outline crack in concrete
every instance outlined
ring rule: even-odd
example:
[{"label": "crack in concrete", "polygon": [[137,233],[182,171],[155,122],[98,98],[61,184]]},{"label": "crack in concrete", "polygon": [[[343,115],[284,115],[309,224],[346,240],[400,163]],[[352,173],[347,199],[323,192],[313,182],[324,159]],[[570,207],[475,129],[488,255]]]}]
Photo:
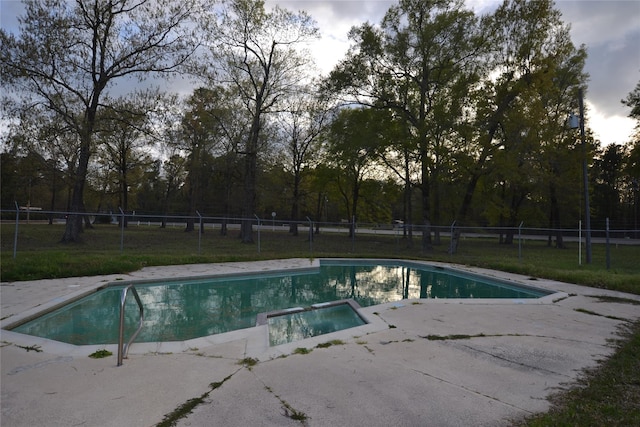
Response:
[{"label": "crack in concrete", "polygon": [[158,427],[166,427],[175,426],[178,421],[185,418],[198,406],[202,404],[207,397],[215,390],[219,388],[227,381],[231,378],[243,368],[238,368],[237,370],[226,377],[221,381],[210,383],[210,389],[198,397],[196,398],[189,399],[173,411],[165,415],[162,421],[155,426]]},{"label": "crack in concrete", "polygon": [[258,376],[255,372],[251,371],[254,376],[263,386],[265,390],[273,395],[280,403],[284,412],[284,416],[293,420],[298,421],[304,426],[308,425],[307,424],[308,416],[302,412],[295,409],[286,401],[280,396]]},{"label": "crack in concrete", "polygon": [[51,359],[40,362],[34,364],[21,366],[14,368],[6,374],[8,375],[14,375],[24,371],[40,368],[53,364],[69,362],[73,360],[73,357],[69,356],[61,356],[54,359]]},{"label": "crack in concrete", "polygon": [[508,362],[517,365],[531,369],[536,370],[542,371],[567,378],[572,379],[572,377],[570,376],[547,369],[526,364],[521,362],[515,361],[508,358],[497,355],[490,352],[478,349],[467,345],[462,345],[472,351],[488,355],[494,358]]},{"label": "crack in concrete", "polygon": [[521,411],[525,412],[529,414],[535,413],[529,410],[528,410],[507,402],[505,402],[493,396],[488,395],[460,384],[457,384],[452,382],[428,373],[417,369],[412,369],[413,371],[455,387],[485,398],[495,401],[499,403]]}]

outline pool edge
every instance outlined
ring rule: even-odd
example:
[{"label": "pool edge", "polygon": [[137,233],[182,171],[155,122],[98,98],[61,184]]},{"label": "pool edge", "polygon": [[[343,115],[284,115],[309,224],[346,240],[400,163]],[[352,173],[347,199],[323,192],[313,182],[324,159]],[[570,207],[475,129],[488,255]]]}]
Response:
[{"label": "pool edge", "polygon": [[[447,263],[417,260],[370,258],[321,258],[311,260],[307,259],[275,260],[281,263],[291,262],[290,266],[276,265],[272,268],[264,269],[265,262],[242,262],[237,264],[255,264],[264,268],[248,271],[238,271],[221,273],[199,274],[172,277],[171,280],[196,280],[200,278],[215,277],[244,276],[254,274],[275,273],[285,271],[295,271],[314,270],[320,267],[322,261],[403,263],[424,266],[438,266],[455,271],[477,275],[485,275],[498,280],[522,287],[543,290],[551,293],[541,297],[523,300],[515,299],[423,299],[417,300],[424,304],[550,304],[568,295],[550,287],[561,282],[540,279],[536,286],[525,283],[526,276],[492,270]],[[130,280],[112,280],[108,282],[97,282],[87,288],[56,298],[3,320],[0,324],[3,342],[11,340],[24,345],[38,345],[44,351],[55,354],[68,354],[87,355],[98,349],[117,351],[117,344],[87,345],[74,345],[11,331],[9,327],[14,328],[24,323],[108,286],[117,286],[132,283],[153,283],[164,279],[137,277]],[[263,326],[247,328],[183,341],[136,343],[131,348],[130,354],[163,353],[182,351],[204,345],[215,345],[243,339],[254,341],[247,347],[263,348],[261,341],[266,340],[263,350],[268,349],[268,331],[263,335],[259,330]],[[357,313],[370,323],[346,330],[364,328],[375,323],[375,316],[367,316],[361,308]],[[394,301],[368,307],[372,312],[398,302]],[[337,331],[319,337],[342,333],[345,331]],[[301,341],[316,340],[318,337],[311,337]],[[414,300],[401,300],[409,304]],[[301,261],[310,265],[301,266]],[[292,345],[288,343],[277,347]],[[164,266],[167,268],[179,266]]]}]

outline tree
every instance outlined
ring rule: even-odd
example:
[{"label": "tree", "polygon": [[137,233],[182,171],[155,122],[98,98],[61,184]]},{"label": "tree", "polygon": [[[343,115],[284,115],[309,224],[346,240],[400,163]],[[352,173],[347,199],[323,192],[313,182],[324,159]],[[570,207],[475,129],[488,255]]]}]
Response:
[{"label": "tree", "polygon": [[198,7],[209,8],[202,0],[114,0],[106,2],[101,0],[68,2],[64,0],[25,0],[26,12],[20,19],[20,32],[18,37],[0,30],[0,65],[3,76],[8,76],[7,83],[23,96],[23,105],[39,105],[52,111],[78,135],[79,155],[75,171],[70,215],[62,238],[63,242],[78,242],[82,225],[80,213],[84,210],[84,190],[90,158],[95,149],[94,138],[100,111],[111,102],[110,98],[116,90],[123,91],[124,85],[115,86],[116,82],[128,83],[131,78],[145,79],[151,75],[174,72],[189,59],[195,49],[194,40],[188,29]]},{"label": "tree", "polygon": [[370,108],[361,108],[357,109],[343,109],[330,125],[327,138],[327,152],[336,171],[335,179],[343,199],[347,215],[351,223],[349,237],[355,233],[353,218],[358,218],[358,209],[362,186],[367,178],[371,178],[374,172],[375,160],[373,153],[377,146],[381,144],[381,140],[384,130],[384,123],[379,120],[383,112],[377,111]]},{"label": "tree", "polygon": [[[474,192],[481,179],[500,165],[492,161],[501,151],[516,146],[509,144],[508,133],[503,131],[513,116],[527,111],[534,112],[533,117],[540,118],[537,123],[532,123],[528,132],[535,131],[548,147],[547,153],[554,151],[554,145],[566,135],[563,125],[568,109],[568,100],[576,99],[577,89],[585,83],[586,76],[582,71],[585,56],[584,48],[575,49],[570,39],[568,26],[561,21],[561,15],[550,0],[535,1],[517,0],[505,0],[492,16],[485,21],[485,32],[491,41],[492,52],[481,90],[484,94],[476,105],[475,114],[475,126],[477,130],[460,164],[466,165],[467,184],[457,217],[458,222],[467,221]],[[452,252],[456,250],[459,233],[455,233],[452,244]],[[542,110],[547,111],[547,118],[543,120]],[[545,127],[550,131],[543,135]],[[571,67],[566,67],[566,63],[571,63]],[[563,66],[572,71],[563,70]]]},{"label": "tree", "polygon": [[153,124],[152,129],[161,160],[157,168],[158,181],[157,186],[160,193],[160,210],[162,214],[161,228],[166,228],[167,216],[173,203],[179,194],[179,189],[185,184],[186,164],[183,148],[182,130],[183,104],[177,95],[173,94],[165,97],[154,109],[150,120]]},{"label": "tree", "polygon": [[622,103],[632,109],[628,116],[636,120],[635,131],[628,145],[628,155],[625,160],[624,169],[626,180],[626,198],[631,209],[629,222],[633,224],[634,236],[637,239],[640,235],[638,232],[639,228],[640,208],[640,81],[631,93],[629,93],[626,99],[622,100]]},{"label": "tree", "polygon": [[[57,120],[55,116],[45,109],[35,107],[31,109],[22,111],[17,120],[10,124],[7,130],[6,138],[4,143],[9,153],[22,163],[22,158],[38,159],[38,169],[44,178],[43,183],[50,190],[48,208],[52,211],[58,207],[59,193],[70,185],[72,173],[77,160],[77,142],[75,137],[64,123]],[[3,201],[7,196],[11,202],[8,206],[13,207],[13,200],[17,200],[9,190],[10,186],[4,184],[25,178],[19,174],[9,179],[3,180]],[[47,207],[46,200],[38,200],[38,206]],[[53,218],[49,215],[49,222],[53,223]]]},{"label": "tree", "polygon": [[205,88],[197,88],[187,101],[187,108],[182,119],[180,141],[180,146],[187,156],[186,170],[187,174],[185,183],[190,217],[187,221],[186,231],[194,231],[193,217],[197,211],[203,209],[204,191],[208,184],[212,166],[213,153],[216,149],[218,129],[215,111],[221,102],[219,92]]},{"label": "tree", "polygon": [[461,117],[460,106],[464,104],[454,98],[469,92],[475,81],[475,70],[482,46],[478,32],[477,19],[472,11],[465,9],[463,2],[456,0],[425,1],[421,0],[401,0],[399,4],[390,8],[378,28],[368,23],[352,28],[349,35],[354,42],[346,57],[330,75],[329,88],[343,94],[348,101],[377,108],[392,110],[407,124],[411,150],[416,153],[415,158],[420,168],[420,180],[422,221],[423,225],[422,244],[423,249],[431,248],[431,171],[434,167],[434,144],[452,129],[450,117]]},{"label": "tree", "polygon": [[279,115],[277,122],[285,158],[284,169],[291,177],[292,195],[290,217],[290,228],[289,232],[296,236],[298,235],[298,220],[300,220],[300,209],[303,173],[313,167],[317,160],[320,153],[321,135],[329,118],[330,111],[325,100],[312,95],[313,89],[310,85],[308,88],[301,87],[297,95],[289,100],[289,106]]},{"label": "tree", "polygon": [[628,106],[631,110],[629,116],[637,121],[636,127],[640,126],[640,82],[638,82],[634,90],[628,94],[627,98],[626,98],[621,101],[624,105]]},{"label": "tree", "polygon": [[277,6],[270,11],[265,10],[264,1],[246,0],[228,0],[217,23],[205,22],[209,30],[216,35],[216,39],[211,41],[211,66],[218,68],[204,71],[211,81],[219,81],[233,88],[234,95],[238,97],[249,120],[248,132],[239,151],[244,157],[244,198],[242,212],[241,238],[243,243],[253,242],[252,226],[256,205],[256,182],[258,157],[261,150],[267,116],[281,109],[280,103],[286,95],[296,91],[303,77],[301,73],[310,62],[310,56],[296,50],[306,42],[318,36],[318,31],[313,20],[305,12],[293,13]]},{"label": "tree", "polygon": [[403,228],[403,235],[407,240],[407,245],[412,248],[413,242],[413,232],[411,224],[413,224],[413,190],[415,186],[414,177],[419,176],[421,169],[418,158],[414,150],[412,150],[412,143],[410,133],[410,128],[405,120],[392,115],[387,123],[385,132],[389,143],[378,146],[375,152],[377,157],[392,173],[398,179],[403,183],[402,199],[403,201],[401,218],[405,226]]},{"label": "tree", "polygon": [[216,130],[216,138],[212,162],[212,186],[211,190],[215,197],[222,205],[217,207],[223,215],[220,231],[221,235],[227,235],[227,221],[233,210],[236,215],[240,212],[235,207],[238,201],[236,195],[241,193],[237,188],[238,183],[241,179],[238,151],[246,137],[249,128],[248,119],[235,93],[234,88],[218,86],[211,89],[216,98],[215,108],[209,112],[213,121],[212,125]]},{"label": "tree", "polygon": [[580,91],[587,79],[584,69],[586,54],[584,47],[576,49],[571,42],[567,30],[557,34],[565,38],[563,42],[558,44],[558,48],[555,53],[553,64],[542,85],[536,86],[536,100],[543,112],[543,116],[538,125],[540,131],[541,155],[535,157],[540,161],[545,185],[548,210],[548,225],[551,230],[548,241],[550,247],[555,235],[555,248],[565,248],[562,232],[566,225],[574,223],[574,218],[580,213],[575,210],[580,204],[580,195],[575,190],[575,183],[580,181],[581,171],[578,153],[578,141],[575,130],[569,129],[566,122],[566,112],[574,110]]},{"label": "tree", "polygon": [[126,213],[129,209],[129,197],[131,188],[139,186],[144,171],[152,162],[150,156],[146,153],[153,143],[150,126],[148,112],[157,101],[157,97],[152,93],[139,93],[134,99],[117,101],[108,109],[104,110],[96,133],[97,141],[102,148],[98,153],[98,157],[104,168],[113,170],[115,174],[114,178],[119,198],[119,207]]},{"label": "tree", "polygon": [[593,183],[593,192],[592,196],[593,204],[592,208],[594,219],[604,222],[606,218],[614,222],[622,220],[622,208],[621,203],[624,184],[624,162],[628,155],[625,151],[625,146],[611,144],[602,148],[594,160],[594,163],[591,170],[591,179]]}]

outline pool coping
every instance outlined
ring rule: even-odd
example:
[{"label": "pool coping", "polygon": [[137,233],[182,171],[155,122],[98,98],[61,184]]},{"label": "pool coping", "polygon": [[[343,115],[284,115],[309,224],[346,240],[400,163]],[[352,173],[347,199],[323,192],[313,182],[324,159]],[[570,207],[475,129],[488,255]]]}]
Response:
[{"label": "pool coping", "polygon": [[[133,342],[128,354],[150,354],[175,353],[213,345],[243,340],[247,341],[247,354],[252,356],[271,357],[290,353],[294,348],[307,345],[314,345],[328,340],[349,338],[388,329],[389,325],[376,316],[376,312],[384,309],[414,304],[482,304],[490,305],[501,304],[509,305],[526,304],[551,304],[568,297],[568,293],[551,289],[550,285],[558,282],[536,279],[536,286],[525,283],[526,276],[490,270],[445,263],[414,260],[370,258],[321,258],[308,261],[308,265],[279,266],[272,269],[258,268],[248,271],[213,274],[197,274],[171,277],[170,280],[195,280],[212,278],[270,274],[276,274],[284,272],[301,272],[318,269],[322,261],[334,262],[391,263],[402,263],[406,265],[439,267],[451,271],[486,276],[501,282],[523,288],[542,290],[553,293],[537,298],[501,299],[474,299],[468,298],[432,299],[405,299],[356,309],[357,313],[368,322],[367,324],[276,346],[269,346],[268,326],[259,324],[253,327],[181,341],[149,342],[144,343]],[[13,328],[28,321],[107,287],[141,283],[147,284],[167,280],[142,277],[128,280],[98,281],[92,286],[57,297],[1,321],[0,326],[4,340],[9,340],[17,344],[40,349],[48,353],[66,355],[88,355],[102,349],[117,353],[117,344],[75,345],[20,333],[5,328]]]}]

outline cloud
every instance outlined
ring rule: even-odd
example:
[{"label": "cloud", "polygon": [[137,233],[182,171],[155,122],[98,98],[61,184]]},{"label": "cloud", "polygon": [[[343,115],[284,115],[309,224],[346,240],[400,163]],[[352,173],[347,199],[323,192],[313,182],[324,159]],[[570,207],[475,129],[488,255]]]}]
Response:
[{"label": "cloud", "polygon": [[[571,26],[571,35],[575,46],[586,45],[588,56],[584,70],[591,75],[585,101],[591,106],[587,114],[589,125],[605,144],[626,142],[635,122],[627,116],[630,110],[619,101],[634,89],[640,78],[640,0],[556,0],[556,7],[561,11],[563,20]],[[266,0],[267,7],[278,5],[291,11],[304,10],[316,20],[322,36],[321,40],[310,45],[321,74],[327,74],[345,54],[349,46],[347,34],[351,27],[368,21],[378,25],[389,7],[399,1],[391,0]],[[3,29],[16,33],[18,27],[16,17],[24,12],[23,2],[16,0],[0,0],[0,23]],[[502,0],[465,0],[466,5],[480,14],[492,12]],[[187,83],[178,79],[172,83],[170,89],[185,90]]]},{"label": "cloud", "polygon": [[634,131],[634,122],[624,115],[612,114],[606,114],[599,110],[596,104],[586,101],[586,114],[585,125],[593,130],[595,139],[600,141],[603,145],[616,144],[620,145],[630,141]]},{"label": "cloud", "polygon": [[[571,25],[571,35],[575,45],[586,45],[588,55],[584,69],[591,75],[586,97],[600,116],[593,122],[598,122],[604,131],[613,128],[612,123],[619,125],[623,123],[625,128],[633,127],[633,121],[626,117],[630,111],[619,101],[627,96],[635,87],[640,78],[640,14],[640,4],[637,0],[627,1],[560,1],[556,4],[563,14],[563,19]],[[619,140],[615,141],[611,138],[605,138],[611,142],[625,142]],[[607,125],[607,116],[612,122]]]},{"label": "cloud", "polygon": [[614,40],[626,38],[627,34],[635,32],[637,37],[640,30],[640,3],[636,0],[563,0],[555,2],[557,7],[562,13],[564,22],[571,23],[571,32],[575,43],[593,46],[601,44],[607,44]]},{"label": "cloud", "polygon": [[398,1],[390,0],[330,0],[326,1],[314,0],[266,0],[266,7],[277,5],[292,11],[304,10],[316,21],[321,34],[321,39],[315,42],[311,46],[317,65],[324,75],[328,74],[341,59],[343,59],[349,47],[348,33],[351,28],[368,21],[377,25],[382,19],[389,8]]}]

